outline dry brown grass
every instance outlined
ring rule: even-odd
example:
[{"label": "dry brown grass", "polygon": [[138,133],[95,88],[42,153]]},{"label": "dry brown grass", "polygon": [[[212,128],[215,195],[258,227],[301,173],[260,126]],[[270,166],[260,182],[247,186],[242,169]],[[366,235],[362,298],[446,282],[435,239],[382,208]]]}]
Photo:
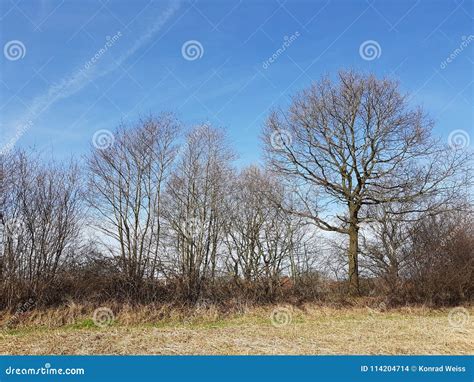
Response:
[{"label": "dry brown grass", "polygon": [[112,325],[100,329],[92,322],[92,308],[71,304],[61,309],[31,312],[15,329],[5,329],[5,323],[11,318],[5,313],[2,317],[3,329],[0,333],[0,353],[5,354],[472,354],[474,347],[474,307],[468,308],[468,321],[460,326],[453,326],[448,319],[450,309],[432,310],[425,308],[406,308],[384,311],[361,308],[341,309],[308,305],[299,308],[287,307],[283,314],[290,312],[292,321],[279,327],[272,324],[272,312],[279,307],[248,308],[244,306],[232,313],[223,313],[213,307],[204,307],[192,310],[177,310],[170,307],[142,307],[137,309],[130,306],[112,307],[116,314]]}]

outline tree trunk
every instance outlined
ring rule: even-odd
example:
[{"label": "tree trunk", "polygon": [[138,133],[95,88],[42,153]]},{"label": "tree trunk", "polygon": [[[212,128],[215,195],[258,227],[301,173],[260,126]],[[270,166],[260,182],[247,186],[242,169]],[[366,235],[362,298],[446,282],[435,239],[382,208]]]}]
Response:
[{"label": "tree trunk", "polygon": [[358,295],[360,291],[359,288],[359,283],[358,260],[358,240],[359,228],[356,223],[351,223],[349,227],[349,248],[348,252],[349,274],[349,291],[351,295]]}]

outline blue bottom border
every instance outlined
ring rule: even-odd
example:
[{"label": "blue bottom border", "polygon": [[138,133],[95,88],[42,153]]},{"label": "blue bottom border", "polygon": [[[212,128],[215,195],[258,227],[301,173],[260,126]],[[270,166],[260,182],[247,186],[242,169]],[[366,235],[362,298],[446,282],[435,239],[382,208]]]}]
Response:
[{"label": "blue bottom border", "polygon": [[250,381],[371,381],[474,381],[474,356],[0,356],[0,381],[111,381]]}]

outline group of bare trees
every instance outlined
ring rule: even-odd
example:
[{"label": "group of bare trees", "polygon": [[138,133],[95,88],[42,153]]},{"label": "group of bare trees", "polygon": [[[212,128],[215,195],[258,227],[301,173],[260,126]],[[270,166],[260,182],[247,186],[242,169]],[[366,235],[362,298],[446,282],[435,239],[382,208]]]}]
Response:
[{"label": "group of bare trees", "polygon": [[361,253],[364,271],[381,279],[384,294],[395,296],[402,300],[412,297],[414,293],[424,300],[428,300],[438,303],[450,303],[465,299],[472,295],[474,287],[474,258],[473,254],[474,234],[472,223],[472,210],[463,212],[455,211],[447,211],[425,214],[412,220],[398,216],[393,216],[392,211],[380,210],[377,223],[371,225],[370,229],[362,238],[362,248]]},{"label": "group of bare trees", "polygon": [[192,300],[199,299],[204,281],[209,280],[215,280],[218,269],[218,261],[222,261],[220,254],[222,250],[224,226],[226,218],[225,202],[230,188],[233,170],[231,166],[234,155],[226,142],[223,132],[206,125],[202,125],[194,129],[186,135],[177,165],[168,185],[166,214],[170,229],[168,241],[170,250],[167,268],[176,279],[181,280],[181,286],[186,297]]},{"label": "group of bare trees", "polygon": [[116,130],[113,144],[106,148],[94,147],[88,161],[88,179],[87,200],[92,212],[93,221],[92,225],[100,229],[108,240],[106,245],[112,254],[118,254],[119,258],[120,270],[130,283],[137,284],[147,277],[155,277],[160,260],[159,256],[163,240],[163,194],[176,151],[175,142],[179,126],[173,118],[165,115],[158,119],[149,119],[141,122],[135,128],[127,129],[122,125]]},{"label": "group of bare trees", "polygon": [[82,200],[79,171],[76,165],[60,166],[54,163],[43,163],[35,156],[29,156],[22,152],[2,158],[0,177],[1,190],[0,233],[1,247],[0,260],[0,291],[4,305],[9,305],[26,289],[33,295],[42,297],[54,281],[60,268],[67,257],[72,256],[77,247],[80,229]]},{"label": "group of bare trees", "polygon": [[142,121],[132,130],[120,128],[116,131],[114,144],[108,148],[94,148],[88,162],[89,177],[88,200],[96,225],[103,233],[102,245],[112,254],[118,254],[121,272],[129,285],[139,290],[145,280],[157,280],[174,283],[180,295],[190,301],[196,301],[203,297],[203,289],[215,287],[216,281],[228,280],[252,293],[256,284],[262,285],[264,296],[273,297],[283,275],[292,271],[295,275],[304,255],[314,257],[315,246],[307,244],[312,234],[304,235],[300,218],[288,215],[274,203],[288,197],[273,175],[254,166],[237,172],[234,163],[236,156],[227,141],[224,131],[207,125],[197,126],[180,136],[180,123],[168,114]]},{"label": "group of bare trees", "polygon": [[[361,279],[374,281],[380,293],[399,296],[401,300],[431,299],[445,304],[473,297],[474,273],[470,171],[472,164],[469,151],[453,149],[433,138],[432,122],[401,93],[394,81],[342,71],[335,82],[326,78],[295,97],[287,110],[274,111],[269,117],[263,131],[265,165],[237,169],[236,156],[223,130],[204,124],[187,130],[173,115],[165,114],[140,120],[135,126],[120,126],[115,130],[113,142],[105,148],[92,146],[84,166],[47,162],[32,154],[16,151],[1,157],[0,264],[0,291],[4,306],[30,295],[41,298],[66,284],[65,278],[92,285],[99,290],[97,277],[92,283],[91,275],[114,275],[113,283],[120,283],[135,299],[147,288],[153,288],[155,298],[168,287],[173,291],[166,296],[193,302],[227,291],[231,298],[237,294],[259,300],[271,300],[297,290],[300,298],[322,298],[320,284],[333,278],[332,269],[346,270],[349,294],[365,293]],[[340,257],[338,248],[326,249],[324,231],[332,232],[345,255]],[[116,298],[109,290],[107,298]]]}]

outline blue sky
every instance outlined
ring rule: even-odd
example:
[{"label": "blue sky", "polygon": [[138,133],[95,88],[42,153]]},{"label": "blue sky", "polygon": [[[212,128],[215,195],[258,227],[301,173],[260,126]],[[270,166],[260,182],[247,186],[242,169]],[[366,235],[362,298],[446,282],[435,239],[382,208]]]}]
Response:
[{"label": "blue sky", "polygon": [[[291,95],[326,74],[333,75],[340,69],[353,69],[398,78],[403,90],[411,93],[411,102],[422,105],[436,122],[435,133],[446,140],[452,131],[463,130],[473,142],[474,61],[473,2],[468,0],[444,1],[284,1],[182,1],[49,1],[2,0],[0,11],[0,42],[2,46],[0,89],[0,145],[14,141],[17,146],[34,146],[41,150],[51,151],[58,158],[87,153],[94,132],[100,129],[113,129],[121,121],[134,122],[142,115],[170,110],[188,125],[206,122],[226,128],[243,165],[260,159],[260,129],[271,108],[288,106]],[[99,53],[107,41],[110,45],[104,53]],[[182,50],[185,43],[192,45],[189,51]],[[267,61],[275,54],[272,64]],[[360,49],[368,44],[368,51]]]}]

